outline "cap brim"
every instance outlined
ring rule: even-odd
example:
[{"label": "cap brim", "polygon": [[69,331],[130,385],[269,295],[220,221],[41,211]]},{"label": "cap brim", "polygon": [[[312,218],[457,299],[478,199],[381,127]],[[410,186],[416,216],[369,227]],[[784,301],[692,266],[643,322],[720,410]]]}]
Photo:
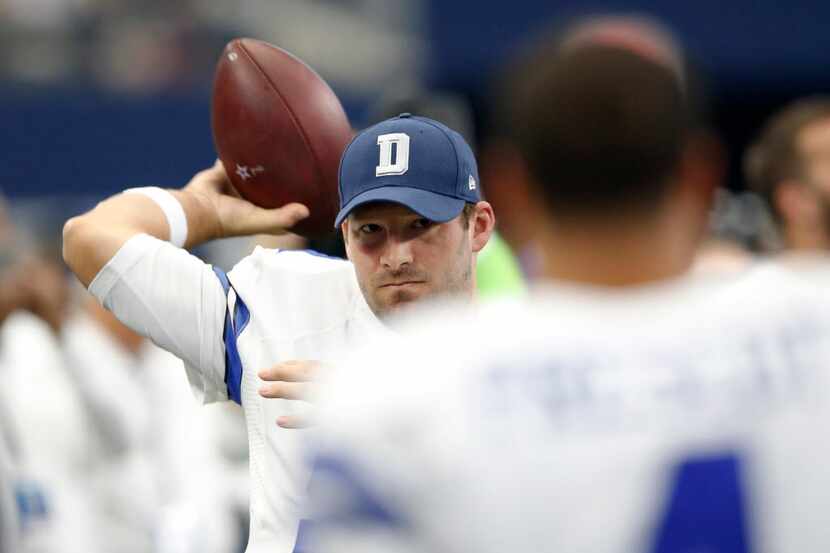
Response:
[{"label": "cap brim", "polygon": [[398,186],[382,186],[362,193],[356,196],[341,209],[336,218],[335,228],[339,227],[345,218],[355,209],[363,205],[374,202],[390,202],[402,205],[430,220],[440,223],[446,222],[461,214],[466,200],[447,196],[437,193],[414,188]]}]

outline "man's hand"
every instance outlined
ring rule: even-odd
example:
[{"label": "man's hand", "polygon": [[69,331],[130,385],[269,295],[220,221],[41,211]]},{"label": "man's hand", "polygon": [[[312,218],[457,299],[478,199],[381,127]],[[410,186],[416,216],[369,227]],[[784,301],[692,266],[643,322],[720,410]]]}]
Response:
[{"label": "man's hand", "polygon": [[221,161],[217,160],[213,167],[197,173],[182,191],[185,195],[189,195],[201,202],[205,212],[212,214],[215,227],[210,233],[214,238],[260,234],[283,235],[295,224],[309,215],[308,207],[298,203],[292,203],[276,209],[267,209],[261,208],[241,198],[231,184]]},{"label": "man's hand", "polygon": [[[260,371],[257,375],[266,382],[259,390],[261,397],[309,401],[311,400],[314,387],[314,382],[317,378],[323,365],[319,361],[303,360],[296,360],[281,363]],[[314,425],[313,417],[304,416],[282,416],[277,419],[277,425],[283,428],[305,428]]]}]

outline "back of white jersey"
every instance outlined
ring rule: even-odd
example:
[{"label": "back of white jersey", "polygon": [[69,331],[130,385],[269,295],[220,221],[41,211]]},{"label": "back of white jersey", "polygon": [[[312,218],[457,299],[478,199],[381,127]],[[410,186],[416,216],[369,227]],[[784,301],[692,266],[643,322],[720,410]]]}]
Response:
[{"label": "back of white jersey", "polygon": [[431,327],[356,356],[329,389],[323,434],[318,447],[314,491],[320,522],[317,534],[319,551],[450,552],[561,551],[593,553],[830,551],[830,466],[830,304],[824,291],[799,274],[765,265],[724,280],[690,280],[625,294],[556,288],[537,293],[529,303],[490,306],[446,324],[418,321],[414,326]]}]

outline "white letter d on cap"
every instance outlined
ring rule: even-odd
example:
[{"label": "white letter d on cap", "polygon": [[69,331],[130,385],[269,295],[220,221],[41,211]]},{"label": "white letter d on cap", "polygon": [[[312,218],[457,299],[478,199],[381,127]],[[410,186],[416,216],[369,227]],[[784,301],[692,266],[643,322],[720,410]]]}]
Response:
[{"label": "white letter d on cap", "polygon": [[[379,164],[376,168],[376,176],[391,175],[400,175],[407,172],[409,163],[409,154],[410,138],[407,134],[401,133],[392,133],[378,136],[377,143],[380,148],[380,155]],[[392,163],[393,144],[397,144],[395,164]]]}]

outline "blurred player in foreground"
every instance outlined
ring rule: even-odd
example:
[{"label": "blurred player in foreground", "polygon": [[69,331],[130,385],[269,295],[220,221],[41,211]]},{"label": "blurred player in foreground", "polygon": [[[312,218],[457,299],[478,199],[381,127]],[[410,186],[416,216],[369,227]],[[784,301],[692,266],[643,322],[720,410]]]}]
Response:
[{"label": "blurred player in foreground", "polygon": [[[126,325],[183,359],[194,392],[206,402],[234,400],[245,409],[250,447],[252,488],[250,552],[288,552],[294,549],[309,477],[298,446],[303,436],[272,425],[278,415],[302,415],[304,405],[284,400],[266,400],[262,395],[293,400],[304,383],[272,383],[263,395],[257,393],[262,383],[256,372],[290,360],[338,361],[341,349],[359,344],[386,329],[380,319],[422,299],[451,294],[469,300],[474,296],[476,254],[486,245],[494,224],[493,209],[480,199],[477,167],[470,148],[457,133],[434,121],[404,114],[364,130],[350,144],[343,156],[340,173],[341,210],[335,223],[342,228],[350,262],[307,253],[257,249],[227,274],[180,249],[221,237],[264,233],[281,234],[309,213],[305,207],[295,204],[272,210],[261,209],[234,196],[220,164],[197,175],[183,190],[141,189],[111,197],[90,212],[67,222],[64,231],[64,257],[71,268],[92,293]],[[290,380],[309,366],[285,364],[278,368],[280,380]],[[179,246],[166,242],[172,236]]]},{"label": "blurred player in foreground", "polygon": [[757,140],[748,150],[745,161],[746,178],[751,187],[766,199],[779,225],[786,250],[802,252],[830,250],[830,97],[819,96],[796,101],[773,116],[765,126]]},{"label": "blurred player in foreground", "polygon": [[613,42],[567,47],[556,42],[537,49],[515,93],[514,126],[523,164],[515,167],[544,210],[545,218],[534,221],[544,256],[543,283],[527,301],[481,306],[461,316],[450,307],[414,322],[407,338],[392,338],[355,357],[336,374],[324,399],[312,494],[318,512],[317,550],[321,552],[676,552],[827,551],[830,545],[825,509],[830,502],[828,419],[830,415],[830,308],[827,291],[830,261],[821,261],[808,273],[764,263],[726,278],[693,277],[688,272],[705,229],[712,193],[720,178],[708,140],[675,73],[658,58]]}]

